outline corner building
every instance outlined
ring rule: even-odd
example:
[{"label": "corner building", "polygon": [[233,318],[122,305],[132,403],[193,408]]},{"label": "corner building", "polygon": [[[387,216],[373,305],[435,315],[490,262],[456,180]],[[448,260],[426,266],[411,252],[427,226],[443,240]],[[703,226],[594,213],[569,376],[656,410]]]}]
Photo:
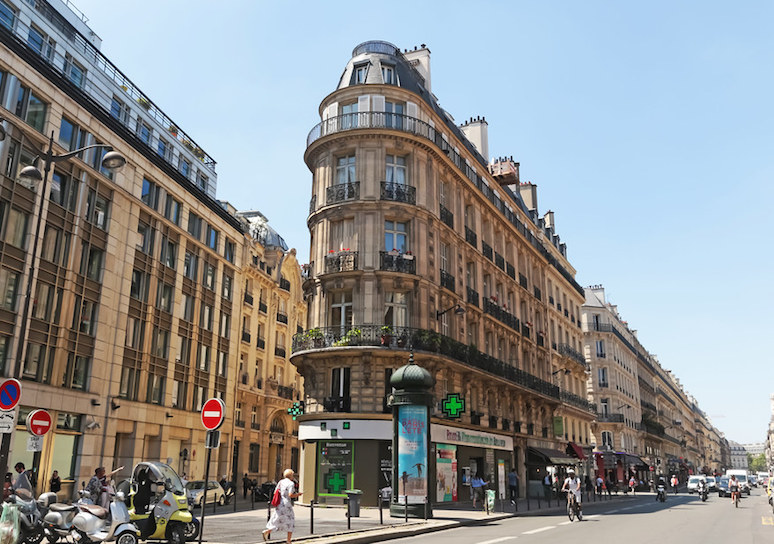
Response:
[{"label": "corner building", "polygon": [[487,120],[476,117],[459,126],[438,104],[431,90],[430,51],[424,47],[402,52],[390,43],[373,41],[356,46],[337,87],[319,106],[321,121],[309,134],[305,159],[313,178],[308,224],[311,236],[311,257],[303,288],[309,304],[308,329],[294,337],[292,361],[303,375],[306,413],[300,420],[304,498],[340,503],[347,488],[362,489],[364,504],[376,504],[377,490],[390,485],[392,424],[389,402],[391,372],[407,363],[409,354],[434,377],[435,406],[430,433],[429,500],[439,503],[470,500],[469,479],[478,472],[504,493],[511,466],[520,474],[521,492],[543,493],[540,483],[548,465],[561,472],[566,465],[581,463],[590,451],[590,424],[595,412],[585,397],[586,363],[581,352],[580,308],[585,298],[554,227],[553,213],[538,214],[536,185],[519,183],[519,164],[510,159],[488,160]]}]

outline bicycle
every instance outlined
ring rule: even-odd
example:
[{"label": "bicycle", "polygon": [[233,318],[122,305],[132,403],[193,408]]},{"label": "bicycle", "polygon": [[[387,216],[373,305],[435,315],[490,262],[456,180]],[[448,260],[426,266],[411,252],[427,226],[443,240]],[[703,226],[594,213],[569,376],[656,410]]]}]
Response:
[{"label": "bicycle", "polygon": [[741,492],[737,490],[738,491],[733,491],[731,492],[732,496],[732,500],[734,504],[735,507],[738,508]]},{"label": "bicycle", "polygon": [[581,505],[577,501],[576,497],[574,493],[570,491],[564,491],[568,494],[567,509],[567,513],[570,521],[572,522],[577,517],[578,521],[582,521],[582,512]]}]

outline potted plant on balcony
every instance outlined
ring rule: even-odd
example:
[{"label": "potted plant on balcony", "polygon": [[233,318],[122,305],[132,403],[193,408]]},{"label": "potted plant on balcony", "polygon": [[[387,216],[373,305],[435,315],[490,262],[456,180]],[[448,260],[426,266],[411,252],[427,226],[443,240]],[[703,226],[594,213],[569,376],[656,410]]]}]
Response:
[{"label": "potted plant on balcony", "polygon": [[441,335],[435,331],[423,330],[419,330],[414,334],[413,343],[415,347],[429,351],[433,351],[437,352],[439,350],[441,343]]},{"label": "potted plant on balcony", "polygon": [[403,258],[405,260],[412,260],[415,258],[410,250],[404,253]]},{"label": "potted plant on balcony", "polygon": [[325,346],[325,339],[323,334],[320,328],[313,328],[306,332],[305,338],[309,341],[311,341],[313,348],[321,348]]},{"label": "potted plant on balcony", "polygon": [[172,134],[172,136],[177,137],[179,129],[178,128],[175,124],[170,124],[168,128],[167,129],[170,134]]},{"label": "potted plant on balcony", "polygon": [[391,344],[394,331],[390,325],[385,325],[380,328],[381,338],[381,346],[388,346]]},{"label": "potted plant on balcony", "polygon": [[357,328],[353,328],[346,332],[344,336],[334,343],[337,346],[341,346],[358,345],[361,335],[361,330]]},{"label": "potted plant on balcony", "polygon": [[137,98],[137,103],[142,107],[147,110],[149,109],[151,105],[149,101],[145,98],[141,96]]}]

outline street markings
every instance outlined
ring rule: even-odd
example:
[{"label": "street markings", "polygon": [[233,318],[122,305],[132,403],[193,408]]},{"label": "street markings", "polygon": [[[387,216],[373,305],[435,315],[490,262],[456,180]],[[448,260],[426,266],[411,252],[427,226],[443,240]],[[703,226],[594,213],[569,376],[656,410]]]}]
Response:
[{"label": "street markings", "polygon": [[506,536],[508,537],[503,537],[491,540],[489,540],[477,543],[478,544],[493,544],[503,542],[514,539],[519,538],[515,536]]},{"label": "street markings", "polygon": [[530,535],[535,534],[556,528],[556,526],[546,526],[548,527],[544,527],[537,529],[533,530],[524,532],[521,534],[526,535]]},{"label": "street markings", "polygon": [[768,516],[763,516],[762,519],[762,525],[769,525],[774,526],[774,517]]}]

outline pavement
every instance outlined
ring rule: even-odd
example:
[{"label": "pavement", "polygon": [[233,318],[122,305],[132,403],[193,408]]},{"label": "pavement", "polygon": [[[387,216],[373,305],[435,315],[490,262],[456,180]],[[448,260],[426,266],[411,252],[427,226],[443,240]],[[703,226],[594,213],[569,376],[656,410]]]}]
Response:
[{"label": "pavement", "polygon": [[[433,517],[427,520],[408,517],[408,522],[403,518],[391,518],[386,504],[380,515],[379,509],[374,507],[361,507],[360,516],[347,519],[346,507],[326,506],[315,505],[313,509],[307,504],[297,503],[294,509],[296,520],[293,541],[317,544],[340,543],[356,544],[378,542],[424,534],[464,526],[482,525],[506,518],[517,516],[536,516],[554,514],[565,511],[564,496],[558,500],[554,499],[548,504],[544,501],[519,499],[515,505],[509,501],[496,501],[495,511],[488,513],[480,508],[473,509],[471,502],[433,505]],[[261,532],[265,527],[269,514],[266,506],[261,505],[253,509],[233,512],[228,506],[214,515],[209,508],[205,514],[203,540],[209,544],[257,544],[262,542]],[[584,496],[584,503],[632,500],[630,496],[621,493],[607,497]],[[281,532],[272,533],[270,542],[285,542],[286,534]],[[652,495],[652,493],[637,493],[637,495]],[[198,509],[194,515],[201,517]]]}]

